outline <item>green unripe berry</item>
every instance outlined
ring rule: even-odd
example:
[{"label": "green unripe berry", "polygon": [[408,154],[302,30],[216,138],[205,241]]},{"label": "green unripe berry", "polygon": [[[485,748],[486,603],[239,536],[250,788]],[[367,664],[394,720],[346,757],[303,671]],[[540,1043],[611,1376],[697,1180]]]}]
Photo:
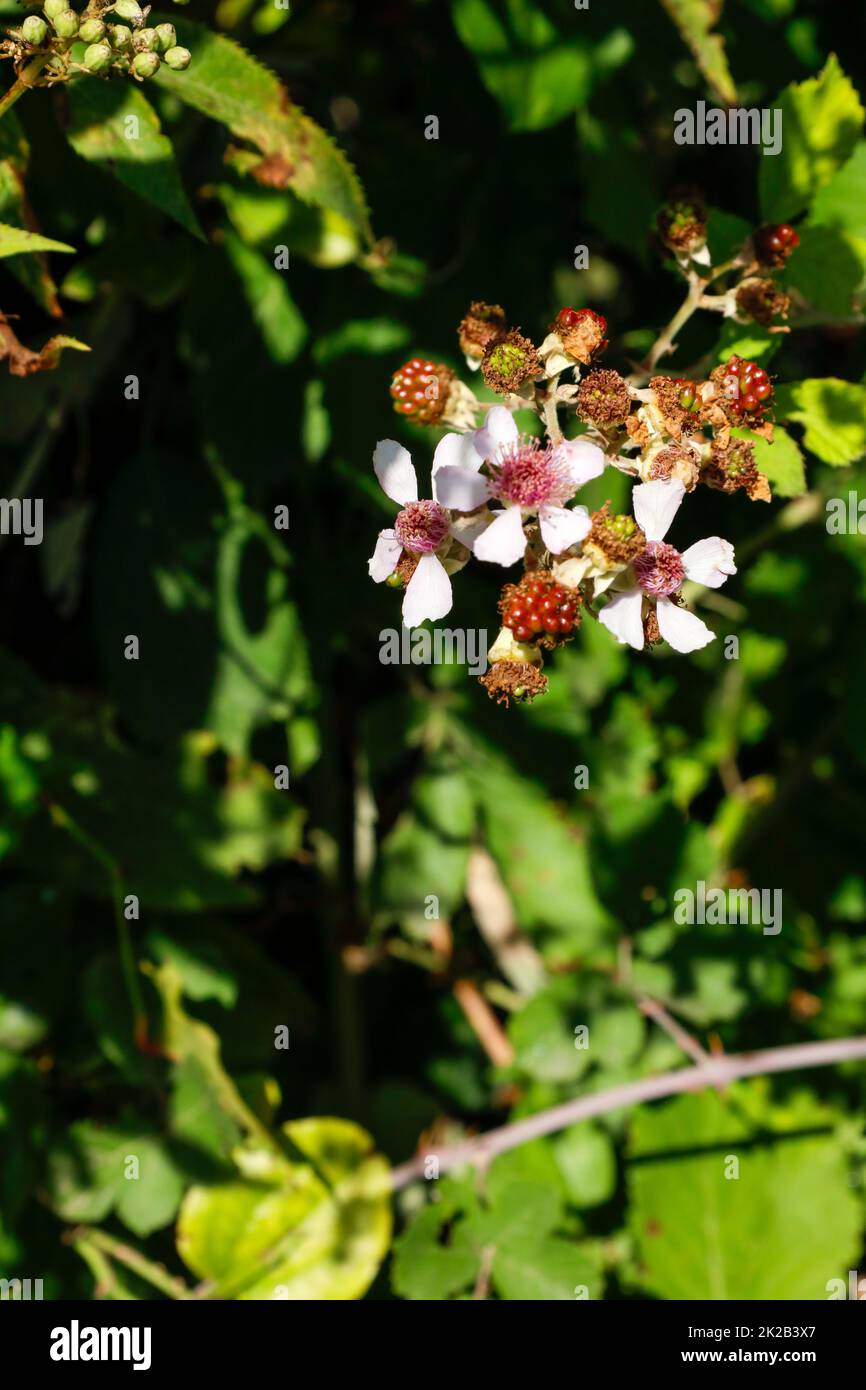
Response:
[{"label": "green unripe berry", "polygon": [[86,19],[80,26],[78,36],[80,40],[88,44],[96,44],[102,41],[105,36],[106,30],[106,25],[102,20],[96,19]]},{"label": "green unripe berry", "polygon": [[136,54],[131,63],[131,70],[134,75],[142,79],[152,77],[157,71],[160,65],[160,60],[157,54],[153,52],[145,51]]},{"label": "green unripe berry", "polygon": [[49,19],[53,19],[58,15],[64,13],[69,7],[68,0],[45,0],[43,7],[43,12]]},{"label": "green unripe berry", "polygon": [[176,71],[181,71],[186,69],[189,65],[191,61],[191,54],[189,50],[183,47],[178,46],[168,49],[164,56],[164,61],[169,68]]},{"label": "green unripe berry", "polygon": [[169,23],[163,23],[156,26],[154,32],[156,36],[157,51],[164,54],[177,45],[177,39],[175,27]]},{"label": "green unripe berry", "polygon": [[72,9],[66,9],[65,11],[52,17],[51,21],[57,35],[62,38],[72,38],[77,35],[79,27],[79,17]]},{"label": "green unripe berry", "polygon": [[176,46],[169,49],[164,56],[164,60],[171,70],[182,71],[186,69],[190,64],[192,56],[190,52],[187,48],[180,46]]},{"label": "green unripe berry", "polygon": [[40,47],[45,41],[48,34],[48,26],[42,18],[36,15],[30,15],[23,21],[22,32],[24,39],[35,47]]},{"label": "green unripe berry", "polygon": [[112,63],[114,56],[109,44],[99,43],[90,46],[86,49],[83,60],[84,66],[91,72],[97,74],[106,72]]},{"label": "green unripe berry", "polygon": [[120,51],[124,51],[130,47],[132,35],[130,29],[124,25],[113,25],[108,27],[108,39],[113,49]]},{"label": "green unripe berry", "polygon": [[140,24],[143,18],[143,14],[141,9],[136,0],[117,0],[112,9],[122,18],[128,20],[135,24]]},{"label": "green unripe berry", "polygon": [[138,52],[142,52],[146,51],[153,52],[157,50],[157,40],[156,31],[151,28],[144,28],[133,33],[132,40],[133,49]]}]

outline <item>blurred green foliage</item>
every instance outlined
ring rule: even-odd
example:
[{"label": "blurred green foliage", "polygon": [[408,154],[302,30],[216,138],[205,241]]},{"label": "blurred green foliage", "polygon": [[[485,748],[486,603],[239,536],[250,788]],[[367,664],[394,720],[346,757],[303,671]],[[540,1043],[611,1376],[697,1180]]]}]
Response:
[{"label": "blurred green foliage", "polygon": [[[680,1064],[681,1052],[635,1005],[642,990],[728,1052],[860,1031],[866,1014],[864,815],[866,808],[866,541],[825,529],[825,500],[866,487],[864,17],[814,0],[730,0],[714,29],[715,5],[629,0],[579,11],[567,0],[301,0],[288,11],[251,0],[194,3],[177,28],[194,64],[141,88],[90,79],[30,95],[0,121],[0,221],[75,248],[5,257],[0,306],[28,345],[62,327],[91,348],[26,379],[0,375],[2,494],[45,498],[44,545],[2,536],[0,1119],[0,1274],[44,1278],[48,1297],[162,1297],[169,1290],[116,1260],[112,1240],[133,1235],[146,1260],[206,1281],[219,1297],[588,1298],[819,1298],[863,1258],[863,1078],[854,1065],[613,1113],[498,1157],[480,1181],[463,1171],[398,1195],[394,1256],[385,1164],[465,1134]],[[365,579],[375,534],[391,515],[369,467],[376,439],[398,436],[426,472],[431,437],[390,412],[389,375],[416,350],[463,370],[453,331],[472,298],[500,302],[527,333],[540,334],[562,303],[592,304],[610,323],[610,364],[628,370],[672,315],[681,291],[650,239],[652,210],[681,183],[698,183],[711,205],[710,244],[718,261],[763,218],[797,218],[802,241],[786,272],[799,303],[786,336],[699,316],[682,332],[672,371],[739,351],[773,366],[783,430],[760,457],[778,495],[771,508],[701,490],[689,507],[693,538],[718,531],[736,543],[739,575],[701,608],[720,640],[693,657],[627,654],[590,622],[549,668],[550,694],[529,708],[497,709],[462,668],[381,666],[379,631],[400,625],[394,593]],[[783,107],[784,153],[673,145],[673,112],[731,90],[743,105]],[[696,881],[783,889],[784,930],[675,923],[673,892]],[[494,629],[497,576],[470,568],[456,579],[454,625]],[[453,990],[468,979],[498,1021],[500,1054],[492,1061]],[[594,483],[589,501],[628,504],[625,478]],[[122,124],[132,114],[144,133],[131,159]],[[490,924],[507,903],[511,952]],[[727,1154],[740,1158],[739,1181],[723,1179]],[[573,247],[586,244],[591,266],[576,272]]]}]

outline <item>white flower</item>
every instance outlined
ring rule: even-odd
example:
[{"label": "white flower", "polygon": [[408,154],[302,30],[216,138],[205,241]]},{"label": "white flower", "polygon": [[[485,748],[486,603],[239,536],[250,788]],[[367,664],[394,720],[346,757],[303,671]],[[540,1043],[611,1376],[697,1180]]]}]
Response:
[{"label": "white flower", "polygon": [[527,544],[522,524],[526,515],[537,515],[543,541],[550,552],[558,555],[584,539],[593,524],[585,507],[569,509],[564,505],[581,485],[604,472],[605,458],[602,449],[586,440],[564,441],[554,446],[532,438],[521,439],[513,417],[505,407],[495,406],[488,413],[483,426],[472,435],[475,451],[487,462],[490,473],[489,495],[505,504],[476,540],[472,549],[479,559],[508,566],[522,558]]},{"label": "white flower", "polygon": [[[453,604],[450,577],[437,552],[450,541],[453,531],[450,509],[461,512],[472,511],[487,499],[487,485],[478,472],[484,460],[474,447],[471,435],[447,434],[436,447],[432,469],[432,500],[418,500],[417,476],[408,451],[394,440],[379,441],[373,455],[374,471],[386,495],[401,506],[393,528],[381,531],[367,570],[376,584],[385,581],[393,572],[404,550],[420,557],[405,592],[402,609],[403,624],[408,628],[446,616]],[[461,531],[460,538],[467,545],[472,537]]]},{"label": "white flower", "polygon": [[612,599],[598,617],[619,642],[640,650],[644,647],[643,601],[655,606],[659,633],[676,651],[686,653],[700,649],[714,639],[715,634],[694,614],[673,602],[671,596],[678,592],[686,578],[715,589],[736,572],[733,545],[718,536],[698,541],[682,554],[663,540],[686,493],[682,481],[671,479],[640,484],[633,489],[633,505],[635,518],[647,538],[647,548],[632,566],[636,583]]}]

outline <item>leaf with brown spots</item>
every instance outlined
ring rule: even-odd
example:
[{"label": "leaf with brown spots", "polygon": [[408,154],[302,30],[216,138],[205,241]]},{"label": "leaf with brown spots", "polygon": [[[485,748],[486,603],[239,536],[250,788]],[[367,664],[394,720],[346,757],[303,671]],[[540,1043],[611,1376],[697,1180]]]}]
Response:
[{"label": "leaf with brown spots", "polygon": [[373,243],[366,200],[359,179],[344,153],[326,132],[292,102],[278,78],[230,38],[210,31],[205,25],[172,15],[180,44],[189,48],[194,57],[189,69],[177,73],[163,65],[153,80],[181,101],[223,124],[247,147],[239,161],[244,169],[260,182],[271,188],[288,188],[303,202],[337,213],[353,226],[368,247]]}]

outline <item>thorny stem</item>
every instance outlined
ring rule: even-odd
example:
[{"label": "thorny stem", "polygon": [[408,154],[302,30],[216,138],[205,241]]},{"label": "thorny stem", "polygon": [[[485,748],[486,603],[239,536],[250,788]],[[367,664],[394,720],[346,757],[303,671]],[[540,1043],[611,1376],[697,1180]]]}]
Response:
[{"label": "thorny stem", "polygon": [[711,1057],[697,1065],[643,1078],[599,1093],[584,1095],[437,1152],[421,1153],[392,1171],[392,1188],[396,1191],[423,1177],[427,1158],[436,1157],[440,1174],[469,1163],[486,1164],[496,1156],[530,1141],[559,1131],[576,1123],[607,1113],[660,1098],[703,1090],[709,1087],[722,1087],[744,1078],[808,1069],[856,1060],[866,1060],[866,1036],[782,1046],[749,1053]]}]

